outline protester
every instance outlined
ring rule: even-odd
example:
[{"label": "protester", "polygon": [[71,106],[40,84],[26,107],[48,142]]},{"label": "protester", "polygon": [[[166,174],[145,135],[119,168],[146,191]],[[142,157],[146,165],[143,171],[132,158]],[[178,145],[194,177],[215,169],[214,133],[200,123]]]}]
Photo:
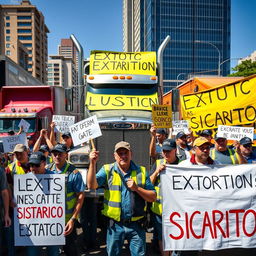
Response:
[{"label": "protester", "polygon": [[33,150],[35,152],[37,152],[39,150],[40,146],[42,143],[46,143],[49,149],[52,149],[53,147],[53,145],[48,137],[48,133],[47,129],[41,129],[40,134],[37,140],[34,145]]},{"label": "protester", "polygon": [[150,127],[151,138],[149,150],[150,152],[150,156],[154,161],[162,157],[162,145],[163,141],[167,138],[168,135],[165,129],[161,128],[156,129],[154,125],[152,123],[151,129]]},{"label": "protester", "polygon": [[27,137],[28,148],[31,154],[33,151],[34,143],[33,138],[30,134],[28,137],[27,135]]},{"label": "protester", "polygon": [[107,254],[113,256],[121,255],[122,246],[126,238],[130,244],[130,251],[132,256],[145,255],[146,251],[145,232],[143,225],[146,207],[146,202],[152,202],[156,200],[156,194],[154,188],[144,167],[136,165],[132,160],[132,155],[130,143],[124,141],[120,141],[115,145],[114,154],[115,162],[111,164],[107,164],[102,167],[96,175],[96,163],[100,152],[93,150],[90,154],[90,164],[87,177],[88,187],[90,189],[95,189],[104,186],[104,208],[102,213],[109,218],[109,224],[107,232]]},{"label": "protester", "polygon": [[56,144],[56,146],[52,149],[51,154],[52,152],[53,163],[48,165],[46,167],[55,173],[60,174],[65,174],[67,178],[65,183],[66,189],[66,224],[64,233],[66,237],[66,243],[64,246],[64,251],[67,256],[74,256],[78,254],[77,246],[76,242],[77,236],[75,226],[75,224],[84,201],[84,194],[85,186],[83,182],[82,177],[80,173],[76,168],[76,167],[66,161],[67,155],[67,149],[66,145],[62,144]]},{"label": "protester", "polygon": [[204,137],[205,137],[210,143],[213,138],[212,135],[212,131],[210,129],[206,129],[198,133],[199,136]]},{"label": "protester", "polygon": [[62,134],[62,138],[64,142],[64,143],[67,147],[68,150],[70,150],[74,149],[73,141],[71,135],[71,133],[70,132],[66,132]]},{"label": "protester", "polygon": [[175,140],[171,139],[166,139],[163,143],[162,147],[162,151],[163,159],[158,159],[155,164],[154,164],[150,173],[150,179],[152,183],[153,184],[154,184],[157,195],[157,199],[156,201],[152,203],[152,205],[151,209],[153,213],[154,227],[154,231],[158,240],[159,244],[159,247],[162,255],[169,255],[172,253],[170,252],[163,252],[162,233],[162,197],[160,193],[160,185],[161,187],[160,179],[160,175],[162,171],[166,169],[166,164],[178,164],[179,160],[176,155],[176,144]]},{"label": "protester", "polygon": [[240,150],[242,155],[246,160],[247,163],[256,163],[256,152],[253,151],[253,149],[252,144],[253,144],[251,139],[247,137],[244,137],[239,141],[240,145]]},{"label": "protester", "polygon": [[193,132],[194,131],[190,130],[186,133],[186,142],[189,148],[193,146],[193,142],[195,139],[194,134],[193,136]]},{"label": "protester", "polygon": [[186,159],[190,158],[191,153],[190,155],[191,146],[189,146],[187,145],[186,134],[182,131],[181,131],[177,133],[176,138],[177,149],[176,151],[177,157],[178,157],[180,161],[182,161]]},{"label": "protester", "polygon": [[[46,164],[46,158],[42,152],[33,152],[29,158],[29,161],[30,171],[35,174],[53,174],[55,173],[45,168]],[[40,256],[43,248],[42,246],[28,246],[27,249],[27,256]],[[58,256],[59,254],[59,246],[48,246],[46,247],[47,251],[47,255],[50,256]]]},{"label": "protester", "polygon": [[212,149],[211,150],[210,154],[212,159],[215,160],[215,159],[221,164],[241,164],[246,163],[246,161],[244,157],[242,156],[241,152],[238,141],[234,143],[235,149],[229,148],[227,145],[227,139],[216,135],[215,138],[215,147]]},{"label": "protester", "polygon": [[44,144],[40,146],[39,151],[43,153],[46,158],[46,164],[49,164],[53,162],[52,157],[50,155],[50,151],[49,147],[45,144]]}]

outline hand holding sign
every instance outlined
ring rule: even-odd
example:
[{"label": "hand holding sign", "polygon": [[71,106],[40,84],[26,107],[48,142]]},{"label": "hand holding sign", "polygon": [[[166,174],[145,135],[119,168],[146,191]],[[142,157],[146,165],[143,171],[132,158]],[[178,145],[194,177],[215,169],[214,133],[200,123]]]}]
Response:
[{"label": "hand holding sign", "polygon": [[21,128],[22,126],[22,130],[25,132],[28,132],[30,125],[31,124],[23,119],[22,118],[18,126],[19,127]]}]

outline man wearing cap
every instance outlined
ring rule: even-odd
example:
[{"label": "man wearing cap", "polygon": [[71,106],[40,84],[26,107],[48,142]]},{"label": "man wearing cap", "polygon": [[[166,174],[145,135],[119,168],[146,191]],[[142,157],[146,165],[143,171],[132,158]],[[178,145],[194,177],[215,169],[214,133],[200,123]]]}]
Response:
[{"label": "man wearing cap", "polygon": [[[53,174],[55,173],[45,168],[46,164],[46,158],[42,152],[35,152],[30,155],[29,160],[30,171],[35,174]],[[38,246],[28,246],[27,249],[27,255],[30,256],[34,256],[41,255],[42,249],[44,247]],[[59,246],[47,246],[47,255],[50,256],[58,256],[59,254]]]},{"label": "man wearing cap", "polygon": [[49,164],[53,162],[51,155],[50,157],[50,152],[49,147],[45,144],[44,144],[40,146],[39,151],[40,152],[42,152],[46,158],[46,164]]},{"label": "man wearing cap", "polygon": [[65,174],[66,178],[66,224],[64,233],[66,237],[66,244],[64,247],[65,254],[69,256],[73,256],[77,255],[76,234],[76,230],[74,225],[77,219],[83,203],[84,199],[84,194],[85,186],[83,182],[82,177],[80,173],[75,166],[71,164],[66,161],[67,155],[67,149],[66,145],[62,144],[56,144],[54,148],[52,149],[51,154],[52,152],[53,163],[48,165],[45,167],[56,173],[61,174]]},{"label": "man wearing cap", "polygon": [[176,153],[179,160],[182,161],[186,159],[189,159],[191,155],[190,152],[191,148],[192,147],[187,145],[187,138],[186,134],[182,131],[181,131],[177,133],[176,138],[177,149]]},{"label": "man wearing cap", "polygon": [[227,139],[223,137],[216,135],[215,138],[215,147],[211,149],[210,155],[213,160],[217,160],[220,164],[242,164],[246,163],[246,161],[244,157],[242,156],[238,141],[233,144],[235,148],[235,150],[228,147],[227,144]]},{"label": "man wearing cap", "polygon": [[162,171],[166,169],[166,164],[178,164],[179,160],[176,155],[176,143],[174,139],[166,139],[163,143],[162,148],[162,152],[163,158],[161,159],[156,160],[156,162],[153,166],[150,173],[150,179],[152,183],[155,187],[155,189],[157,193],[157,199],[156,201],[152,203],[152,205],[151,209],[154,215],[153,214],[154,228],[154,234],[156,234],[156,238],[158,239],[159,245],[160,250],[162,255],[168,255],[171,253],[169,252],[164,252],[163,250],[162,239],[162,202],[161,204],[162,198],[160,192],[160,175]]},{"label": "man wearing cap", "polygon": [[247,163],[256,163],[256,154],[253,150],[252,145],[253,144],[251,139],[248,137],[244,137],[239,141],[240,145],[239,146],[242,156],[246,159]]},{"label": "man wearing cap", "polygon": [[209,142],[211,142],[212,138],[212,131],[208,129],[206,129],[202,131],[199,133],[199,136],[204,137],[207,139],[208,139]]},{"label": "man wearing cap", "polygon": [[71,133],[70,132],[66,132],[62,134],[62,139],[64,140],[64,144],[67,146],[68,150],[72,150],[74,148],[73,141],[71,135]]},{"label": "man wearing cap", "polygon": [[102,214],[109,218],[109,224],[107,232],[107,251],[108,255],[113,256],[121,255],[122,246],[126,238],[130,244],[130,251],[132,256],[145,255],[146,251],[145,232],[143,226],[146,207],[146,202],[152,202],[156,200],[156,194],[145,167],[136,165],[132,160],[132,154],[130,144],[122,140],[115,145],[114,154],[115,162],[113,163],[104,165],[96,175],[96,163],[98,159],[99,152],[94,150],[90,154],[90,163],[87,178],[87,184],[89,189],[95,189],[104,186],[104,209],[102,210]]},{"label": "man wearing cap", "polygon": [[162,157],[162,145],[163,141],[167,138],[168,135],[165,129],[161,128],[156,129],[154,125],[152,123],[151,129],[150,127],[151,138],[149,152],[150,150],[150,156],[154,161]]}]

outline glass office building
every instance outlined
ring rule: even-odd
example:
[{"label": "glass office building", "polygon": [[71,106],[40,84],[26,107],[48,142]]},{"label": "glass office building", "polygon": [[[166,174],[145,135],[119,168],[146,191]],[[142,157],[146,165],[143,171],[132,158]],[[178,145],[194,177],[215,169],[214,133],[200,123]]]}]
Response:
[{"label": "glass office building", "polygon": [[230,71],[230,11],[231,5],[230,0],[123,0],[123,45],[124,51],[156,51],[167,35],[170,35],[171,39],[164,52],[164,92],[168,91],[184,80],[193,76],[208,75],[217,75],[226,76]]}]

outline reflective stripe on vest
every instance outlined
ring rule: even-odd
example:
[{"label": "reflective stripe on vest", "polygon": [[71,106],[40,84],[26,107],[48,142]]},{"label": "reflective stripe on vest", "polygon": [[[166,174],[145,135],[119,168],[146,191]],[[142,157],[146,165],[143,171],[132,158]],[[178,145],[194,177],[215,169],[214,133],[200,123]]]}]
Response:
[{"label": "reflective stripe on vest", "polygon": [[[107,182],[108,186],[104,190],[104,209],[102,210],[102,214],[117,221],[120,221],[121,213],[121,191],[122,181],[120,176],[117,172],[113,170],[114,166],[114,164],[108,164],[103,166],[107,176]],[[146,171],[145,167],[141,166],[140,167],[140,173],[139,171],[138,174],[136,170],[132,170],[131,173],[131,178],[135,181],[137,185],[141,187],[145,187],[146,177]],[[145,216],[135,216],[137,217],[132,217],[131,220],[134,221],[138,220],[144,217]],[[146,211],[146,205],[145,203],[144,211]]]},{"label": "reflective stripe on vest", "polygon": [[16,161],[12,163],[8,166],[10,170],[11,174],[12,175],[16,174],[21,175],[26,173],[23,168],[23,167],[18,165],[18,161],[16,159]]},{"label": "reflective stripe on vest", "polygon": [[[232,164],[236,164],[236,161],[233,154],[232,155],[232,150],[228,148],[227,147],[229,154],[229,156],[231,160]],[[216,148],[212,149],[210,154],[212,159],[215,160],[216,158],[216,149],[214,149]],[[237,160],[238,158],[238,156],[236,152],[235,153]]]},{"label": "reflective stripe on vest", "polygon": [[[157,198],[155,202],[152,203],[151,210],[152,212],[161,216],[162,214],[162,196],[160,192],[160,175],[158,175],[155,182],[155,189],[157,194]],[[156,160],[156,168],[158,168],[161,164],[165,164],[166,162],[166,160],[164,159],[158,159],[160,160]]]}]

